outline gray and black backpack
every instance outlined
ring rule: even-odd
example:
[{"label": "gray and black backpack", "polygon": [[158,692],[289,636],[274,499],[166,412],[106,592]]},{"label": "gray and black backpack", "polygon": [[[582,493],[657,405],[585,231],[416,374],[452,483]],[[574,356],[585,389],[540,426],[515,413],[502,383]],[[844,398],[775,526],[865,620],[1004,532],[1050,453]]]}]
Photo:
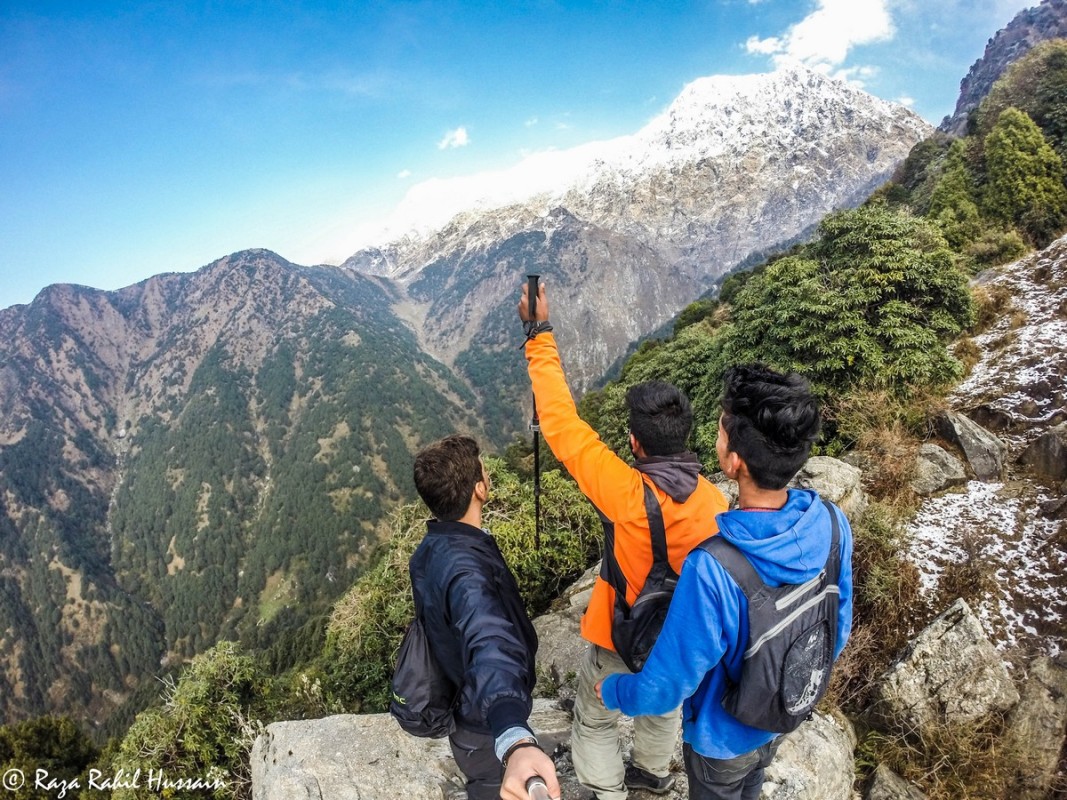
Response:
[{"label": "gray and black backpack", "polygon": [[756,728],[781,733],[791,732],[809,717],[828,687],[836,642],[839,599],[840,531],[837,513],[831,504],[823,500],[832,520],[830,551],[825,567],[815,578],[803,584],[772,587],[765,584],[742,552],[722,536],[713,536],[698,546],[718,560],[745,594],[748,602],[749,635],[739,682],[730,684],[722,700],[724,709],[742,722]]}]

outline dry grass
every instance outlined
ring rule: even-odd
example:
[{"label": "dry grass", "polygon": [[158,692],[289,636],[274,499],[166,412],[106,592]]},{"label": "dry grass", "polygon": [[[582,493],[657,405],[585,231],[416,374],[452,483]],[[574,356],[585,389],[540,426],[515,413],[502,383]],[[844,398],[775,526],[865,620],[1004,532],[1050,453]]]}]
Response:
[{"label": "dry grass", "polygon": [[960,361],[964,368],[964,376],[969,375],[973,368],[981,360],[981,350],[971,337],[964,337],[957,342],[952,348],[952,352],[955,358]]},{"label": "dry grass", "polygon": [[854,582],[853,630],[846,648],[835,665],[829,696],[847,710],[856,714],[866,707],[878,677],[885,671],[916,632],[932,614],[921,598],[918,569],[904,558],[906,530],[898,510],[885,502],[874,501],[854,528],[853,572]]},{"label": "dry grass", "polygon": [[974,608],[987,597],[995,596],[999,588],[995,575],[995,565],[982,551],[982,537],[979,532],[971,530],[964,533],[959,543],[964,552],[964,559],[946,565],[939,578],[936,597],[932,605],[937,608],[947,607],[958,598],[962,598]]},{"label": "dry grass", "polygon": [[1004,285],[992,285],[974,287],[972,294],[975,302],[976,320],[971,329],[971,334],[979,334],[988,330],[1003,316],[1012,305],[1011,290]]},{"label": "dry grass", "polygon": [[923,440],[930,435],[930,422],[944,407],[943,400],[936,395],[920,395],[906,402],[894,398],[883,390],[873,390],[853,394],[839,401],[832,412],[840,435],[852,442],[870,465],[864,469],[864,488],[874,497],[896,508],[901,515],[917,508],[918,499],[910,485],[915,476],[916,457]]},{"label": "dry grass", "polygon": [[994,715],[978,723],[939,725],[922,731],[868,732],[858,747],[860,765],[870,766],[881,762],[906,779],[922,788],[928,800],[1006,800],[1016,796],[1019,779],[1032,771],[1025,752],[1004,745],[1004,719]]}]

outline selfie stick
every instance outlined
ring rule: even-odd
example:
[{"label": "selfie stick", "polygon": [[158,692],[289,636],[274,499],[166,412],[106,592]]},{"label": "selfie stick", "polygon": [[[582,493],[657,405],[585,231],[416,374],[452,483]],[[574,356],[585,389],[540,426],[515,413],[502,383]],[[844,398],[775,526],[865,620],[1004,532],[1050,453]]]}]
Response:
[{"label": "selfie stick", "polygon": [[[534,503],[535,525],[535,549],[540,550],[540,496],[541,492],[540,479],[539,437],[540,428],[536,405],[536,397],[534,394],[533,403],[533,413],[530,425],[533,437],[534,475]],[[532,324],[536,324],[536,314],[539,274],[528,274],[528,287],[529,317]]]},{"label": "selfie stick", "polygon": [[526,788],[530,800],[551,800],[546,784],[543,778],[537,774],[527,779]]}]

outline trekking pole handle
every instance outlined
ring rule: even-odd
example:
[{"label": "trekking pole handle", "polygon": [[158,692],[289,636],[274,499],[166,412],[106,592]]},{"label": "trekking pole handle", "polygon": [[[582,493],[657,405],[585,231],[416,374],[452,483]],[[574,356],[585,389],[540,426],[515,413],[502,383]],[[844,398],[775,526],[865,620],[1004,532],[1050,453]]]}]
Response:
[{"label": "trekking pole handle", "polygon": [[542,777],[538,775],[534,775],[527,780],[526,789],[530,800],[551,800],[547,785]]},{"label": "trekking pole handle", "polygon": [[536,313],[538,292],[539,290],[538,286],[540,274],[527,274],[528,284],[528,302],[529,314],[531,321],[536,321]]}]

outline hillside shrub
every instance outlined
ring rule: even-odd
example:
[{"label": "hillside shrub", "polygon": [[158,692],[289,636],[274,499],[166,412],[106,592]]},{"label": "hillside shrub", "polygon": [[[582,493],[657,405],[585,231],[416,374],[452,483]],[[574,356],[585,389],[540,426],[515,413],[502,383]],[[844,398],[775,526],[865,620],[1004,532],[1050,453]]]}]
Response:
[{"label": "hillside shrub", "polygon": [[266,689],[267,679],[253,658],[243,653],[234,642],[222,642],[192,660],[176,683],[167,683],[162,707],[146,710],[138,715],[112,761],[112,771],[124,770],[128,776],[140,769],[144,775],[151,769],[169,781],[200,781],[214,788],[154,789],[145,778],[136,788],[116,788],[113,794],[114,800],[140,800],[162,796],[180,800],[202,800],[205,796],[224,800],[238,800],[251,797],[249,751],[262,726],[256,706]]},{"label": "hillside shrub", "polygon": [[833,700],[852,713],[858,713],[868,705],[871,692],[878,678],[890,665],[910,639],[933,615],[922,598],[918,568],[906,559],[907,530],[899,510],[884,502],[874,500],[854,528],[853,577],[853,629],[848,644],[834,667],[830,692]]},{"label": "hillside shrub", "polygon": [[868,731],[857,747],[860,766],[882,764],[921,788],[927,800],[1002,800],[1013,795],[1019,777],[1034,773],[1027,753],[1004,745],[1004,719],[995,714],[973,723],[931,726],[924,730]]},{"label": "hillside shrub", "polygon": [[1012,64],[995,84],[980,105],[977,120],[977,132],[981,135],[988,134],[1005,108],[1015,107],[1026,113],[1041,129],[1061,158],[1067,159],[1067,40],[1059,39],[1038,43],[1027,53]]},{"label": "hillside shrub", "polygon": [[1030,249],[1019,233],[1012,228],[994,227],[986,226],[976,240],[965,245],[963,253],[974,265],[976,269],[997,266],[1015,261],[1024,255]]},{"label": "hillside shrub", "polygon": [[800,372],[809,378],[820,395],[829,399],[852,389],[883,389],[892,394],[907,396],[919,388],[944,387],[961,374],[960,366],[945,345],[972,321],[973,310],[966,277],[939,231],[931,223],[906,213],[875,206],[829,215],[819,227],[819,236],[804,254],[780,259],[747,284],[736,298],[732,324],[725,331],[723,362],[729,364],[760,360],[784,370]]},{"label": "hillside shrub", "polygon": [[1016,226],[1038,247],[1045,247],[1067,224],[1067,189],[1064,185],[1064,169],[1062,160],[1045,138],[1040,129],[1026,113],[1014,107],[1003,110],[984,142],[987,175],[982,198],[983,211],[991,219]]}]

